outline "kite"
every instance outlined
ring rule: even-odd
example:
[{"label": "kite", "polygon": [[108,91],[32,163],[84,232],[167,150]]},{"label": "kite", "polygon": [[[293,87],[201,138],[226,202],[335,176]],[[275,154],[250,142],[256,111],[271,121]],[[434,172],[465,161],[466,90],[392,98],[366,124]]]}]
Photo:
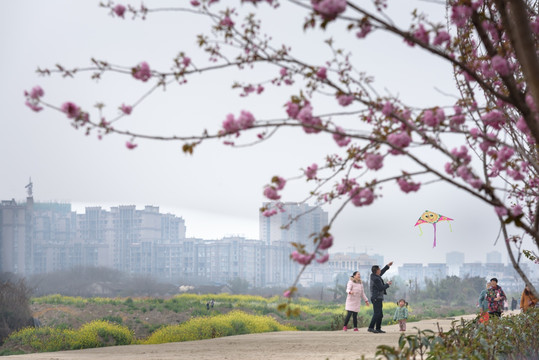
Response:
[{"label": "kite", "polygon": [[[452,221],[453,219],[447,217],[430,211],[426,210],[420,217],[414,226],[420,225],[425,223],[429,223],[433,225],[434,229],[434,240],[433,247],[437,246],[436,245],[436,224],[440,221]],[[420,237],[423,233],[420,226],[419,226],[420,232]],[[451,229],[451,224],[449,223],[450,231]]]}]

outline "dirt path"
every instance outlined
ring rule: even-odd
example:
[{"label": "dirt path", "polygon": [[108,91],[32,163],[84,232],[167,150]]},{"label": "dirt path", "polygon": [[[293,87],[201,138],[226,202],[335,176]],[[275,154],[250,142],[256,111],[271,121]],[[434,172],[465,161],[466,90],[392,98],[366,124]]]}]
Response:
[{"label": "dirt path", "polygon": [[[270,360],[351,360],[360,359],[362,354],[368,359],[375,359],[376,346],[384,344],[396,347],[400,333],[397,325],[383,327],[385,334],[375,334],[367,332],[365,327],[356,332],[331,331],[309,332],[305,331],[289,332],[279,332],[233,336],[214,339],[156,345],[132,345],[70,351],[7,356],[1,359],[61,360],[82,359],[125,360],[140,360],[144,359],[163,360],[216,360],[220,359],[239,360],[255,360],[259,359]],[[437,330],[437,323],[446,331],[450,329],[451,322],[460,318],[471,319],[476,315],[464,315],[456,318],[434,319],[409,323],[407,333],[411,334],[416,332],[415,328]]]}]

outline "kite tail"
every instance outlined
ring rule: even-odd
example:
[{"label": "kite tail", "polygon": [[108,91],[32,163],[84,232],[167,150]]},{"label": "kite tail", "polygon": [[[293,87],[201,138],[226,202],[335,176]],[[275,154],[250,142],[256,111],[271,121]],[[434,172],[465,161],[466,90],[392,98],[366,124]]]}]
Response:
[{"label": "kite tail", "polygon": [[436,247],[436,223],[433,223],[434,231],[434,239],[433,248]]},{"label": "kite tail", "polygon": [[421,225],[418,226],[420,231],[419,237],[420,236],[424,235],[423,234],[421,227]]},{"label": "kite tail", "polygon": [[452,232],[452,229],[451,224],[452,223],[448,222],[449,224],[450,232]]}]

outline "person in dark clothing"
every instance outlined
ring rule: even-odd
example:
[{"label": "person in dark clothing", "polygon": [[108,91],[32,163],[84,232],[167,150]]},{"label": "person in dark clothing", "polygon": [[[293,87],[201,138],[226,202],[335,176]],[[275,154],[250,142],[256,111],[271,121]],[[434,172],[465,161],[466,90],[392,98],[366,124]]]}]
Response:
[{"label": "person in dark clothing", "polygon": [[372,273],[370,277],[370,286],[371,302],[373,306],[373,315],[369,326],[367,331],[374,333],[385,333],[385,331],[381,330],[381,326],[383,315],[383,303],[384,295],[386,295],[386,289],[393,283],[389,281],[385,284],[381,276],[390,268],[390,266],[394,263],[390,261],[382,270],[378,265],[374,265],[371,269]]},{"label": "person in dark clothing", "polygon": [[516,308],[517,304],[517,300],[513,297],[512,298],[511,305],[511,309],[513,312]]},{"label": "person in dark clothing", "polygon": [[486,299],[488,302],[488,311],[490,316],[495,316],[500,317],[504,309],[503,305],[506,299],[506,295],[502,289],[498,284],[497,278],[493,278],[490,280],[491,286],[487,292]]}]

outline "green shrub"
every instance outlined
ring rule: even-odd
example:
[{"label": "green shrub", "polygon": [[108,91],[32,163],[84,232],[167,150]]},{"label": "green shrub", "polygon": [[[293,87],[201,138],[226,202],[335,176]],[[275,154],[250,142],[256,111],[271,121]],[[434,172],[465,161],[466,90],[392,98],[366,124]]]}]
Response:
[{"label": "green shrub", "polygon": [[232,311],[227,314],[210,317],[205,317],[193,318],[185,323],[177,325],[166,326],[154,332],[144,343],[147,344],[156,344],[172,342],[188,341],[205,339],[249,333],[257,333],[275,331],[282,331],[295,330],[295,328],[280,324],[274,319],[270,317],[252,315],[239,311]]},{"label": "green shrub", "polygon": [[49,327],[33,328],[26,328],[12,334],[6,342],[10,345],[19,345],[28,346],[37,352],[45,352],[75,349],[81,349],[117,345],[125,345],[133,343],[134,339],[132,333],[127,327],[101,320],[97,320],[86,324],[77,330],[61,329]]},{"label": "green shrub", "polygon": [[418,357],[428,359],[481,359],[490,360],[505,359],[509,360],[524,359],[536,359],[539,351],[539,309],[533,309],[524,314],[490,319],[487,324],[478,323],[477,319],[470,321],[455,321],[450,331],[438,334],[430,330],[418,331],[418,335],[401,335],[397,348],[386,346],[379,346],[376,355],[382,356],[386,359],[408,359]]}]

